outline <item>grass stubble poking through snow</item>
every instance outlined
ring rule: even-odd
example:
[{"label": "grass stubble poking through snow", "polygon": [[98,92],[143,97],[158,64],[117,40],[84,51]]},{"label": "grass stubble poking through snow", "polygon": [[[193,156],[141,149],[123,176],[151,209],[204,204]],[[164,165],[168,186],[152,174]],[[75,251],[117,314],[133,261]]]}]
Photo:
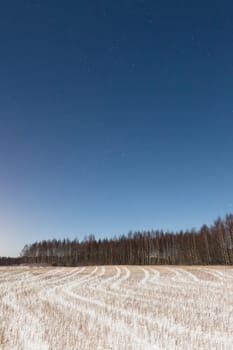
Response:
[{"label": "grass stubble poking through snow", "polygon": [[193,349],[233,349],[233,267],[138,266],[107,266],[67,268],[63,267],[51,268],[53,267],[20,266],[22,267],[0,267],[0,349],[5,350],[77,350],[114,350]]}]

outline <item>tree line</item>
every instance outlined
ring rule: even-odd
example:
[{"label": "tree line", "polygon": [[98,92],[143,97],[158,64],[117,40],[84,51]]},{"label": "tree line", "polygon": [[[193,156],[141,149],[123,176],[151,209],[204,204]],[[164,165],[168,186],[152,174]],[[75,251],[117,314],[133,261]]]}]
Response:
[{"label": "tree line", "polygon": [[229,214],[223,219],[219,218],[210,226],[204,225],[198,230],[195,229],[177,232],[164,232],[163,230],[130,232],[128,235],[123,235],[119,237],[100,239],[96,239],[92,234],[80,241],[77,239],[72,240],[68,239],[59,240],[55,239],[51,240],[45,240],[28,245],[23,248],[21,255],[25,263],[30,263],[71,266],[86,265],[101,265],[128,264],[139,265],[162,264],[233,264],[233,214]]},{"label": "tree line", "polygon": [[17,257],[13,258],[11,257],[0,257],[0,266],[5,266],[16,265],[20,265],[24,263],[24,257]]},{"label": "tree line", "polygon": [[198,230],[193,229],[184,231],[174,232],[164,232],[163,230],[131,232],[127,235],[111,238],[97,239],[92,234],[80,241],[77,239],[72,240],[68,239],[59,240],[55,239],[35,242],[33,244],[25,245],[19,258],[0,258],[0,265],[8,260],[8,264],[12,263],[39,264],[47,264],[55,266],[105,265],[113,265],[115,264],[134,265],[172,264],[176,265],[183,264],[197,265],[218,264],[228,265],[233,264],[233,214],[229,214],[223,219],[219,218],[210,226],[204,225]]}]

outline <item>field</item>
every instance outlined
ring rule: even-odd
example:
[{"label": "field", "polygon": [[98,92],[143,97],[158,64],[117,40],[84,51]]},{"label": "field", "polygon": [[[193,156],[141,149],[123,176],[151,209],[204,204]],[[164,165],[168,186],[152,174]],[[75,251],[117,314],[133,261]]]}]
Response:
[{"label": "field", "polygon": [[18,267],[0,267],[0,349],[19,350],[99,350],[111,350],[196,349],[233,349],[233,267],[133,266],[107,266],[70,268],[66,267],[49,267],[22,266]]}]

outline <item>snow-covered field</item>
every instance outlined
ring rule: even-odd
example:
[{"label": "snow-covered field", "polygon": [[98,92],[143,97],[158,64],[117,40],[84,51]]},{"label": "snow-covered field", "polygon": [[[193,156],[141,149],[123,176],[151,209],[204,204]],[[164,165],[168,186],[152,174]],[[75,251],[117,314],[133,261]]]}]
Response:
[{"label": "snow-covered field", "polygon": [[63,268],[20,266],[22,267],[0,267],[0,349],[19,350],[98,350],[113,349],[117,350],[190,349],[233,349],[233,267],[204,267],[132,266],[110,266]]}]

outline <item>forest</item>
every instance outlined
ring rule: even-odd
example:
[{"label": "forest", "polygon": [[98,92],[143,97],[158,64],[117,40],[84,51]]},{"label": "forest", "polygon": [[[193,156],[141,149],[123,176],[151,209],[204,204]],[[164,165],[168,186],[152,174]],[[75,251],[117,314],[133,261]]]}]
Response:
[{"label": "forest", "polygon": [[77,239],[71,240],[67,238],[62,240],[53,239],[40,241],[25,245],[21,252],[21,256],[17,258],[0,258],[0,265],[23,264],[46,264],[54,266],[71,266],[94,265],[153,265],[160,264],[183,265],[219,265],[217,264],[229,265],[233,265],[233,214],[227,214],[224,219],[219,218],[210,226],[204,225],[198,230],[194,229],[190,230],[175,232],[165,232],[161,230],[128,232],[128,235],[123,235],[118,237],[101,239],[96,239],[94,235],[90,235],[81,241]]}]

